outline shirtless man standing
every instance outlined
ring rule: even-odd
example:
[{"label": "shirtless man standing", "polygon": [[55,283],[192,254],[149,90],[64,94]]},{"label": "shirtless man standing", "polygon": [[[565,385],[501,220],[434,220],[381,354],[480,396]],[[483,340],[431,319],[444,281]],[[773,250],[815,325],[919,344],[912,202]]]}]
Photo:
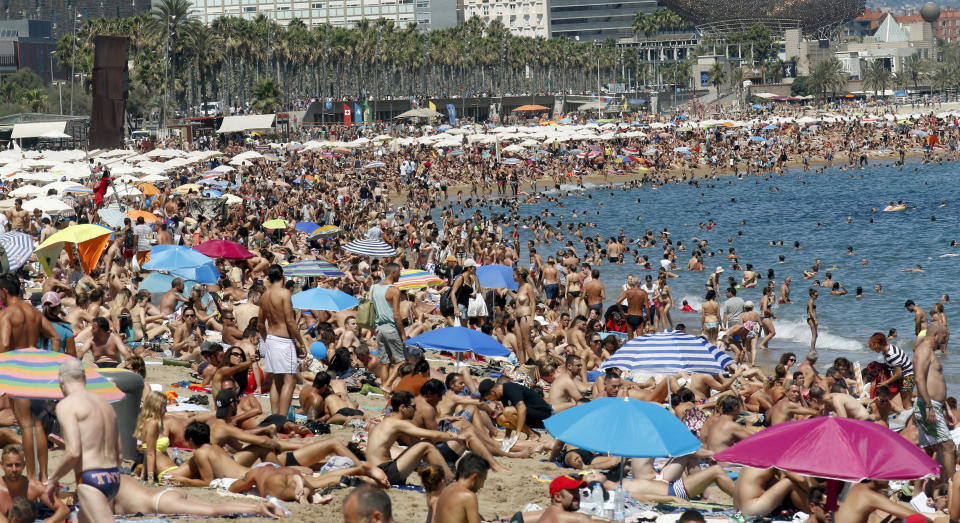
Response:
[{"label": "shirtless man standing", "polygon": [[789,304],[793,303],[790,299],[790,286],[792,283],[792,277],[787,276],[784,280],[780,288],[780,296],[778,300],[780,304]]},{"label": "shirtless man standing", "polygon": [[435,520],[447,523],[477,523],[481,522],[477,493],[484,485],[489,468],[488,462],[477,454],[468,454],[458,461],[456,473],[457,481],[444,488],[437,499],[436,506]]},{"label": "shirtless man standing", "polygon": [[28,231],[30,227],[30,216],[29,212],[22,208],[22,199],[18,197],[15,201],[15,206],[14,210],[10,212],[9,218],[10,218],[10,231]]},{"label": "shirtless man standing", "polygon": [[797,419],[796,416],[814,416],[818,414],[817,410],[809,408],[803,405],[802,400],[800,384],[794,381],[792,381],[787,384],[785,396],[765,413],[770,426],[786,421]]},{"label": "shirtless man standing", "polygon": [[265,359],[264,369],[272,378],[270,396],[271,412],[275,414],[286,415],[292,400],[299,365],[298,361],[306,344],[297,326],[292,307],[290,291],[284,287],[285,280],[282,268],[274,263],[267,270],[267,275],[270,285],[261,298],[261,307],[258,319],[258,328]]},{"label": "shirtless man standing", "polygon": [[625,318],[630,330],[630,339],[644,333],[645,320],[644,315],[648,307],[648,296],[646,292],[640,288],[640,281],[635,278],[630,281],[629,288],[623,291],[616,301],[620,312],[623,313],[623,301],[626,300],[627,304],[627,310]]},{"label": "shirtless man standing", "polygon": [[597,312],[599,317],[603,318],[603,302],[606,297],[604,285],[599,280],[600,274],[600,270],[594,269],[591,272],[591,279],[585,283],[583,287],[585,299],[587,304],[588,310],[593,310]]},{"label": "shirtless man standing", "polygon": [[905,309],[914,314],[915,334],[918,338],[926,335],[927,333],[928,322],[926,314],[922,307],[916,306],[913,300],[907,300],[905,303]]},{"label": "shirtless man standing", "polygon": [[927,326],[927,333],[915,346],[913,355],[915,379],[914,420],[918,428],[918,445],[928,453],[935,456],[941,466],[940,484],[946,484],[955,469],[956,448],[950,435],[949,427],[956,423],[946,406],[946,386],[941,362],[935,355],[935,351],[945,347],[948,335],[947,329],[941,323],[933,322]]},{"label": "shirtless man standing", "polygon": [[72,359],[60,364],[60,386],[66,396],[57,404],[56,412],[65,446],[64,453],[56,469],[45,484],[47,500],[51,503],[58,490],[58,480],[70,471],[79,469],[83,483],[76,486],[81,507],[78,513],[80,522],[92,522],[109,521],[113,519],[111,504],[120,487],[121,442],[115,413],[112,407],[99,396],[86,390],[84,370],[79,360]]},{"label": "shirtless man standing", "polygon": [[[51,342],[50,351],[60,352],[60,337],[51,324],[39,311],[21,298],[22,292],[19,278],[12,274],[0,275],[0,300],[6,306],[0,313],[0,351],[4,352],[36,346],[41,335]],[[23,446],[27,457],[27,476],[32,479],[37,479],[37,470],[35,458],[39,461],[39,480],[45,481],[47,473],[47,456],[45,442],[36,449],[34,443],[36,436],[33,415],[30,408],[32,400],[21,398],[13,398],[12,402],[15,416],[23,437]]]},{"label": "shirtless man standing", "polygon": [[553,406],[553,412],[556,413],[574,406],[583,396],[576,380],[580,376],[583,365],[582,359],[575,355],[566,355],[565,364],[563,368],[558,368],[553,383],[551,384],[548,399],[549,403]]},{"label": "shirtless man standing", "polygon": [[548,302],[548,307],[555,308],[558,302],[560,295],[560,283],[559,270],[557,269],[555,260],[551,255],[547,261],[547,265],[543,268],[542,275],[542,280],[545,296]]}]

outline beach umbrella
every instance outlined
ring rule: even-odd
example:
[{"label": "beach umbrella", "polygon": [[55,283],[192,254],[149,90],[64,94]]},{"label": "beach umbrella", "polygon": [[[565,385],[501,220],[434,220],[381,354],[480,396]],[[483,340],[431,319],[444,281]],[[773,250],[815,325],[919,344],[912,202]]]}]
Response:
[{"label": "beach umbrella", "polygon": [[143,194],[148,196],[159,195],[161,191],[156,186],[151,183],[144,182],[146,183],[140,183],[137,187]]},{"label": "beach umbrella", "polygon": [[373,161],[363,166],[364,169],[368,169],[381,168],[385,167],[386,165],[384,162],[380,161]]},{"label": "beach umbrella", "polygon": [[306,222],[296,222],[295,229],[305,233],[310,234],[320,228],[319,224],[312,222],[304,221]]},{"label": "beach umbrella", "polygon": [[122,227],[124,223],[124,219],[128,217],[124,212],[114,208],[102,208],[97,211],[102,221],[107,225],[113,228],[118,228]]},{"label": "beach umbrella", "polygon": [[678,146],[680,147],[676,147],[672,150],[675,152],[685,153],[689,153],[690,151],[690,147],[684,146]]},{"label": "beach umbrella", "polygon": [[848,418],[823,416],[804,420],[784,422],[765,429],[714,455],[716,461],[733,463],[758,468],[774,467],[799,474],[843,481],[858,482],[868,479],[887,480],[910,480],[939,474],[939,465],[914,444],[897,433],[880,424]]},{"label": "beach umbrella", "polygon": [[162,218],[159,217],[154,214],[147,211],[141,210],[128,210],[125,214],[130,217],[133,222],[136,222],[139,217],[143,217],[146,223],[152,223],[163,222]]},{"label": "beach umbrella", "polygon": [[212,258],[237,259],[245,259],[252,258],[253,254],[243,246],[235,242],[227,240],[216,239],[212,240],[208,240],[194,247],[195,250]]},{"label": "beach umbrella", "polygon": [[242,203],[243,199],[241,197],[231,194],[225,194],[221,197],[226,200],[227,205],[233,205]]},{"label": "beach umbrella", "polygon": [[69,205],[57,198],[51,197],[43,197],[25,201],[22,204],[23,209],[31,212],[37,208],[42,212],[54,215],[74,213],[74,209]]},{"label": "beach umbrella", "polygon": [[429,349],[456,352],[470,352],[484,356],[501,357],[507,357],[511,352],[494,338],[479,331],[463,327],[447,327],[445,328],[435,329],[406,340],[406,345]]},{"label": "beach umbrella", "polygon": [[918,129],[915,129],[910,131],[909,132],[910,135],[915,136],[926,137],[930,134],[926,131]]},{"label": "beach umbrella", "polygon": [[355,297],[336,289],[322,288],[313,288],[294,294],[291,299],[293,308],[300,309],[323,311],[340,311],[352,308],[358,306],[359,302]]},{"label": "beach umbrella", "polygon": [[749,141],[762,142],[766,141],[767,140],[763,137],[759,136],[751,136]]},{"label": "beach umbrella", "polygon": [[138,290],[146,290],[152,294],[163,294],[171,289],[173,280],[179,277],[184,281],[184,293],[188,295],[192,288],[198,282],[170,274],[156,272],[152,272],[143,279],[140,284]]},{"label": "beach umbrella", "polygon": [[150,254],[150,260],[143,265],[143,268],[149,270],[173,270],[193,268],[212,263],[213,259],[195,250],[185,246],[171,245],[156,245],[152,247]]},{"label": "beach umbrella", "polygon": [[288,225],[286,221],[282,219],[273,219],[263,223],[263,227],[266,229],[284,229],[288,227]]},{"label": "beach umbrella", "polygon": [[395,249],[383,241],[378,239],[363,239],[350,242],[342,248],[351,253],[373,257],[388,257],[396,255]]},{"label": "beach umbrella", "polygon": [[194,192],[199,193],[203,190],[203,187],[194,183],[189,184],[185,184],[177,187],[174,191],[179,194],[186,194],[190,192]]},{"label": "beach umbrella", "polygon": [[342,230],[341,228],[334,225],[324,225],[316,229],[309,234],[310,237],[324,236],[328,236],[340,233]]},{"label": "beach umbrella", "polygon": [[516,165],[521,163],[521,160],[517,158],[506,158],[501,162],[507,165]]},{"label": "beach umbrella", "polygon": [[304,260],[291,263],[283,267],[284,274],[287,276],[306,277],[342,277],[346,275],[332,264],[318,260]]},{"label": "beach umbrella", "polygon": [[702,338],[674,331],[664,331],[634,338],[627,342],[600,366],[601,371],[611,367],[616,367],[631,370],[640,370],[653,373],[675,373],[685,371],[689,372],[715,374],[723,372],[726,367],[732,364],[733,360],[722,351]]},{"label": "beach umbrella", "polygon": [[35,249],[38,258],[44,271],[48,275],[52,273],[51,265],[58,259],[62,250],[66,247],[71,264],[74,260],[74,246],[79,254],[83,271],[88,274],[97,264],[100,257],[107,246],[112,231],[99,225],[91,224],[81,224],[68,227],[50,236]]},{"label": "beach umbrella", "polygon": [[169,270],[170,274],[176,277],[206,285],[214,285],[219,283],[221,273],[212,262],[195,267],[173,269]]},{"label": "beach umbrella", "polygon": [[222,196],[224,192],[216,190],[209,189],[203,191],[203,196],[207,197],[218,198]]},{"label": "beach umbrella", "polygon": [[889,428],[872,422],[847,418],[822,416],[804,420],[783,422],[763,430],[714,455],[714,460],[765,469],[772,467],[799,474],[827,479],[827,510],[836,510],[838,495],[844,481],[856,483],[867,479],[886,480],[908,480],[939,475],[940,465],[914,444]]},{"label": "beach umbrella", "polygon": [[[28,348],[10,351],[0,354],[0,391],[12,397],[49,400],[58,400],[64,397],[59,385],[59,367],[61,363],[75,358],[64,353],[42,350],[34,348]],[[121,401],[125,396],[119,388],[104,377],[91,366],[85,366],[86,389],[98,395],[108,402]]]},{"label": "beach umbrella", "polygon": [[446,284],[445,281],[433,274],[423,270],[411,269],[401,271],[400,279],[393,285],[401,290],[408,290],[417,289],[428,286],[442,286]]},{"label": "beach umbrella", "polygon": [[696,452],[702,444],[679,419],[660,405],[630,398],[620,398],[604,397],[564,410],[544,420],[545,427],[555,439],[589,451],[607,454],[623,458],[664,457],[684,456]]},{"label": "beach umbrella", "polygon": [[479,282],[482,287],[494,289],[504,288],[510,290],[518,290],[519,284],[513,279],[513,269],[505,265],[500,264],[480,265],[476,271]]},{"label": "beach umbrella", "polygon": [[539,111],[549,110],[549,108],[541,105],[529,104],[525,105],[522,105],[512,110],[514,112]]},{"label": "beach umbrella", "polygon": [[35,243],[32,237],[25,233],[17,231],[12,231],[0,234],[0,244],[6,253],[10,271],[15,271],[20,269],[28,260],[33,253],[35,248]]},{"label": "beach umbrella", "polygon": [[762,130],[767,131],[772,130],[776,130],[778,127],[776,125],[772,124],[768,124],[762,128]]}]

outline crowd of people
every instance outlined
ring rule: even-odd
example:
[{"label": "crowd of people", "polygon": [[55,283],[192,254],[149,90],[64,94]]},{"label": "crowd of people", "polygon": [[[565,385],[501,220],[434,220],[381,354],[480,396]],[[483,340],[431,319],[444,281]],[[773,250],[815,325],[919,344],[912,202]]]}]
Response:
[{"label": "crowd of people", "polygon": [[[436,149],[379,145],[342,152],[281,148],[280,160],[258,159],[240,168],[232,191],[243,199],[214,213],[197,213],[189,202],[200,194],[175,190],[246,147],[230,143],[208,167],[174,171],[159,193],[134,205],[159,217],[158,223],[126,219],[89,272],[66,250],[45,273],[36,262],[0,277],[0,349],[38,347],[73,355],[102,368],[120,367],[150,378],[151,361],[188,365],[195,386],[209,394],[210,410],[168,412],[170,395],[146,390],[134,433],[141,459],[124,463],[115,413],[102,399],[84,389],[84,370],[74,359],[59,372],[65,398],[56,404],[0,397],[0,419],[19,431],[0,429],[4,475],[0,491],[0,510],[9,521],[26,521],[39,510],[51,521],[64,520],[76,500],[81,521],[104,521],[116,514],[283,515],[285,504],[326,504],[339,488],[353,488],[342,504],[344,521],[392,521],[391,489],[412,480],[424,489],[428,522],[480,521],[479,493],[488,477],[509,473],[519,460],[547,460],[566,470],[549,482],[547,506],[516,513],[512,520],[544,523],[589,520],[579,509],[581,490],[625,488],[638,502],[684,502],[699,496],[726,503],[743,516],[784,518],[800,512],[810,521],[860,522],[876,513],[906,518],[919,514],[882,480],[853,485],[836,513],[827,512],[824,480],[778,470],[732,469],[710,457],[767,426],[817,416],[841,416],[884,424],[937,457],[942,474],[915,484],[952,520],[960,519],[952,429],[957,419],[940,364],[950,332],[941,302],[928,313],[911,301],[905,307],[915,315],[915,341],[877,332],[867,343],[882,358],[861,371],[847,358],[817,362],[818,289],[842,290],[818,260],[797,279],[817,281],[804,298],[812,345],[802,361],[786,352],[772,369],[756,365],[776,340],[773,305],[791,303],[791,276],[778,287],[730,249],[671,238],[669,231],[621,232],[603,240],[586,214],[564,225],[549,215],[521,219],[519,209],[530,201],[560,203],[559,197],[534,192],[645,165],[636,175],[656,184],[690,180],[694,174],[774,174],[794,163],[803,170],[841,160],[845,168],[859,168],[879,154],[903,163],[909,153],[935,162],[953,157],[958,134],[950,118],[928,115],[906,123],[817,118],[802,124],[692,127],[679,131],[687,115],[679,115],[645,137],[548,145],[536,157],[510,164],[486,146]],[[603,397],[626,397],[665,405],[703,444],[697,453],[664,461],[603,455],[555,440],[543,428],[547,417]],[[702,336],[737,360],[722,374],[643,376],[603,364],[630,338],[667,329]],[[159,245],[195,246],[212,239],[228,239],[252,251],[249,259],[216,259],[219,283],[205,286],[176,277],[162,293],[142,288],[152,250]],[[405,340],[447,326],[467,327],[491,335],[512,353],[504,361],[475,359],[456,370]],[[101,222],[94,197],[78,197],[69,220],[15,207],[4,215],[6,228],[44,239],[68,225]],[[312,287],[331,288],[368,300],[374,313],[361,319],[357,309],[326,311],[293,308],[292,295]],[[261,503],[199,501],[176,486],[212,486],[267,498]],[[605,264],[621,264],[628,255],[649,272],[609,291],[600,279]],[[677,277],[703,280],[706,298],[698,312],[675,297],[669,283]],[[516,290],[483,287],[476,268],[494,263],[510,267]],[[284,267],[300,260],[334,264],[344,276],[288,277]],[[342,246],[359,238],[384,242],[394,253],[379,258],[349,253]],[[440,284],[413,289],[400,285],[404,269],[422,269],[437,276]],[[337,232],[312,236],[294,224],[334,225]],[[57,487],[72,471],[79,481],[72,500]],[[111,163],[94,160],[96,174],[109,182]],[[678,323],[679,312],[697,312],[698,322]],[[638,150],[632,166],[622,162],[623,149]],[[48,440],[62,453],[48,461]],[[286,227],[264,228],[273,219],[284,219]],[[759,293],[758,305],[737,295]],[[725,260],[714,269],[704,266],[710,258]],[[703,521],[694,510],[680,521]]]}]

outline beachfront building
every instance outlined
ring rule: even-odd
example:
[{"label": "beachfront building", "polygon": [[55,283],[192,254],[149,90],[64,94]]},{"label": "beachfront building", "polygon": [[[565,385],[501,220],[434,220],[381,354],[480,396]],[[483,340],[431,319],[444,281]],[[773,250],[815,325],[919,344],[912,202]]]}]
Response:
[{"label": "beachfront building", "polygon": [[285,26],[296,17],[308,26],[325,24],[341,27],[350,27],[363,19],[373,20],[383,18],[403,27],[414,23],[422,30],[432,30],[452,27],[462,20],[462,0],[253,0],[193,0],[194,13],[203,23],[210,24],[219,17],[230,16],[252,19],[260,15]]},{"label": "beachfront building", "polygon": [[503,24],[513,35],[529,37],[550,37],[549,23],[548,0],[463,0],[463,16],[464,20],[478,17],[488,23],[496,20]]},{"label": "beachfront building", "polygon": [[0,20],[9,20],[26,19],[34,21],[48,21],[51,25],[51,35],[55,40],[74,30],[74,18],[78,27],[86,20],[102,18],[124,18],[151,11],[151,0],[124,0],[120,1],[86,0],[5,0],[0,6]]},{"label": "beachfront building", "polygon": [[634,36],[633,23],[637,12],[651,12],[658,8],[658,0],[620,0],[616,1],[598,0],[549,0],[549,36],[574,39],[582,41],[602,41],[610,39],[620,42],[630,39]]}]

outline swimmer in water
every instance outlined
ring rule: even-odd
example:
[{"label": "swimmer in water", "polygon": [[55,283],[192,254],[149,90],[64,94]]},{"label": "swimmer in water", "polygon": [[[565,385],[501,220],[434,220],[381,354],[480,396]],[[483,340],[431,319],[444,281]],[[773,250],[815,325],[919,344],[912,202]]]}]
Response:
[{"label": "swimmer in water", "polygon": [[915,273],[925,272],[920,264],[917,264],[917,265],[911,268],[909,268],[901,269],[900,272],[904,272]]}]

